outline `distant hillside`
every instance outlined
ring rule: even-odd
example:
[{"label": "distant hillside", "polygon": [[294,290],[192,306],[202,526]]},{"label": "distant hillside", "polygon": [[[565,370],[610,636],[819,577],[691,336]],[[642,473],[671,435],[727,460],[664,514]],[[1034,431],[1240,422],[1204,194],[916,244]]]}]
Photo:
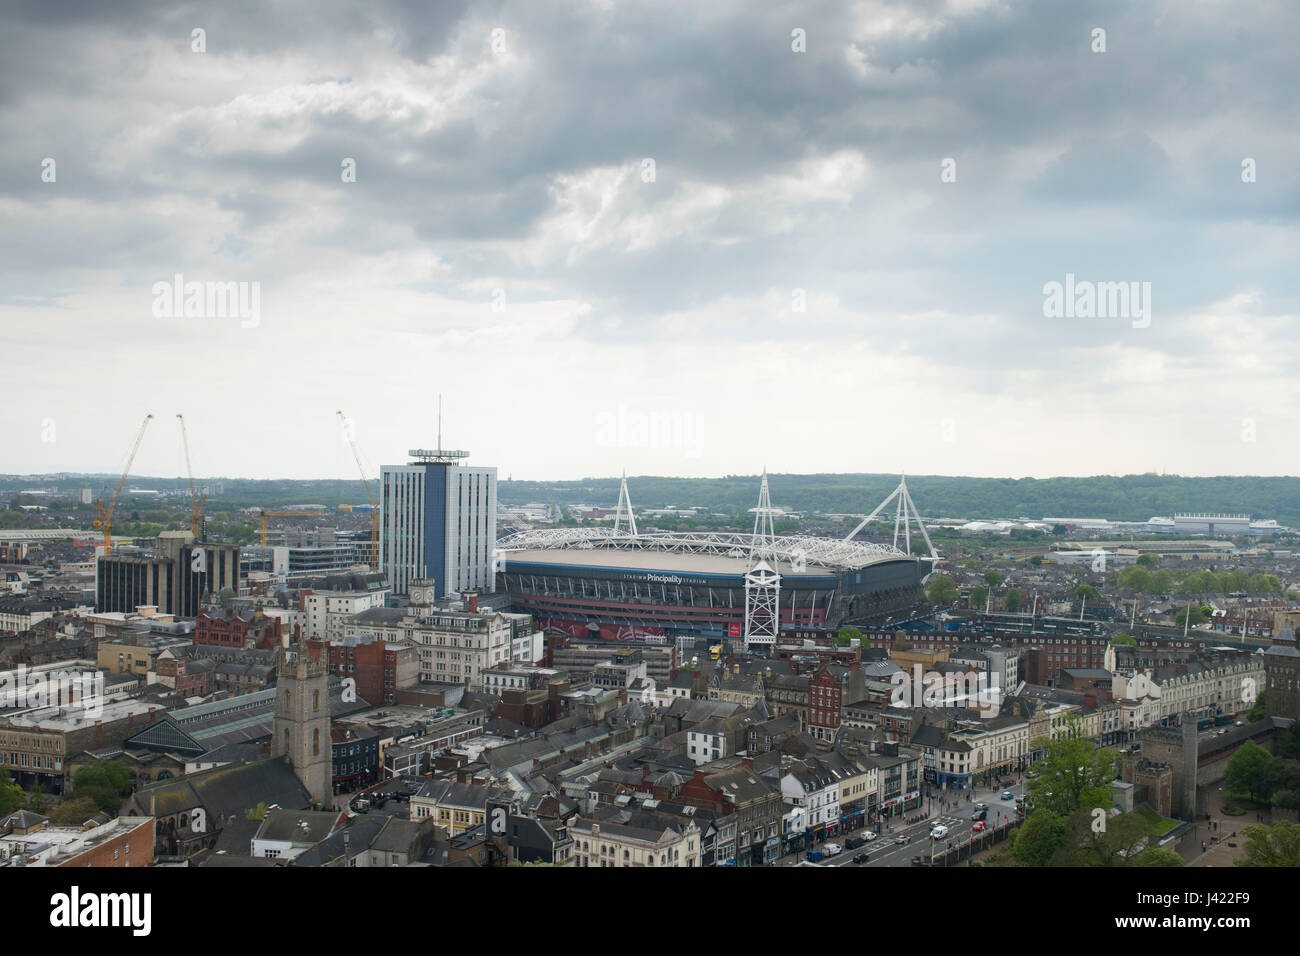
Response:
[{"label": "distant hillside", "polygon": [[[1137,521],[1181,511],[1248,513],[1254,518],[1272,518],[1284,525],[1300,528],[1300,477],[1221,477],[1193,478],[1146,474],[1042,479],[997,479],[919,475],[907,477],[909,489],[920,511],[928,517],[998,518],[1093,517]],[[791,510],[861,514],[875,507],[897,484],[897,475],[863,474],[769,475],[773,503]],[[758,476],[707,478],[628,477],[630,494],[637,508],[697,507],[739,516],[757,502]],[[367,500],[359,480],[293,480],[201,479],[202,483],[221,481],[223,494],[208,499],[209,512],[256,505],[269,507],[316,502],[332,508],[341,503],[363,503]],[[528,503],[614,505],[619,494],[617,477],[554,482],[500,481],[498,495],[502,505],[520,505]],[[8,502],[21,488],[54,487],[67,491],[90,486],[98,495],[110,490],[116,476],[67,476],[39,481],[0,475],[0,499]],[[133,476],[128,485],[180,493],[188,487],[181,479]]]},{"label": "distant hillside", "polygon": [[[1300,526],[1300,477],[1227,477],[1191,478],[1149,475],[1040,479],[998,479],[917,475],[907,477],[909,490],[919,509],[928,517],[998,518],[1093,517],[1137,521],[1178,512],[1218,512],[1249,513],[1255,518],[1274,518],[1284,525]],[[875,507],[899,483],[896,475],[838,474],[814,475],[773,474],[768,477],[774,504],[796,511],[863,513]],[[717,479],[629,477],[629,492],[635,507],[701,507],[716,511],[741,512],[757,503],[758,476],[730,476]],[[616,504],[619,480],[611,478],[561,482],[501,482],[498,499],[505,503]]]}]

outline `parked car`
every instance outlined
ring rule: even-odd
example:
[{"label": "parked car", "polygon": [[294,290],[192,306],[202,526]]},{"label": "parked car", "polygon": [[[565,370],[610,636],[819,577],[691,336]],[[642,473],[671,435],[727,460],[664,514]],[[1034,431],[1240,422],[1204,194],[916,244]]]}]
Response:
[{"label": "parked car", "polygon": [[873,831],[868,831],[863,834],[863,839],[868,842],[874,840],[878,838],[878,833]]},{"label": "parked car", "polygon": [[852,836],[845,839],[844,844],[845,848],[851,850],[856,849],[864,845],[867,841],[866,836]]},{"label": "parked car", "polygon": [[835,856],[841,853],[843,848],[839,844],[831,843],[827,843],[823,845],[822,850],[823,854],[828,857]]},{"label": "parked car", "polygon": [[822,852],[815,850],[807,852],[806,859],[811,862],[819,862],[827,858],[825,856]]}]

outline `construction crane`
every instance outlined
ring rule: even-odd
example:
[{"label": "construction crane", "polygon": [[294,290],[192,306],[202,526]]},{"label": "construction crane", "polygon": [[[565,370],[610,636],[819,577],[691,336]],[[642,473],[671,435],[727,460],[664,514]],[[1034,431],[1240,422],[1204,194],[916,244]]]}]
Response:
[{"label": "construction crane", "polygon": [[267,546],[267,518],[272,516],[279,517],[322,517],[323,511],[293,510],[273,510],[260,509],[260,540],[262,548]]},{"label": "construction crane", "polygon": [[372,489],[355,442],[348,427],[348,420],[340,409],[337,414],[344,429],[343,433],[347,438],[357,464],[362,482],[371,504],[371,527],[369,557],[369,564],[372,569],[379,568],[378,553],[379,504]]},{"label": "construction crane", "polygon": [[94,527],[103,529],[103,540],[104,554],[109,555],[112,550],[112,519],[124,486],[148,425],[152,418],[152,414],[147,414],[140,428],[130,452],[124,469],[109,504],[106,509],[102,500],[97,498],[96,505],[100,517],[94,521]]},{"label": "construction crane", "polygon": [[179,412],[176,416],[180,423],[191,496],[192,515],[191,522],[191,531],[196,541],[200,538],[202,533],[202,514],[207,495],[198,496],[195,484],[188,443],[187,430],[183,416]]}]

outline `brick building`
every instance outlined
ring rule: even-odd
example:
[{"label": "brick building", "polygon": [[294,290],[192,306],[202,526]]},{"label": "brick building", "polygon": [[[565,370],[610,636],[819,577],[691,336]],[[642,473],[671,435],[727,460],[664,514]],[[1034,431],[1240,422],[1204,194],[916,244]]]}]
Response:
[{"label": "brick building", "polygon": [[231,648],[253,647],[267,649],[278,647],[282,639],[281,619],[266,616],[260,609],[241,612],[223,608],[219,609],[206,609],[197,616],[194,644]]},{"label": "brick building", "polygon": [[841,724],[843,697],[842,683],[836,677],[829,666],[824,664],[809,677],[808,693],[807,725],[810,733],[819,740],[833,741]]},{"label": "brick building", "polygon": [[[356,692],[359,697],[372,704],[395,703],[397,691],[418,684],[420,673],[420,662],[414,645],[367,635],[358,635],[330,642],[328,646],[328,662],[330,673],[344,679],[355,679]],[[312,653],[319,653],[323,645],[317,641],[308,641]]]}]

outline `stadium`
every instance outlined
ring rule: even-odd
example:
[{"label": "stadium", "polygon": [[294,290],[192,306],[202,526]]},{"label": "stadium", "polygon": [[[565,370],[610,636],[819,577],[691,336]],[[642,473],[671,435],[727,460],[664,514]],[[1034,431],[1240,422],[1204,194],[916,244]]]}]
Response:
[{"label": "stadium", "polygon": [[[613,528],[554,528],[518,532],[498,542],[497,591],[508,593],[512,609],[534,615],[548,635],[611,640],[667,640],[678,634],[735,639],[745,634],[746,576],[756,551],[763,552],[780,577],[779,627],[816,627],[871,620],[923,601],[922,582],[933,566],[929,560],[909,555],[895,546],[845,539],[792,535],[696,532],[638,532],[629,516],[627,529],[617,519]],[[625,487],[620,496],[620,513],[627,496]]]}]

